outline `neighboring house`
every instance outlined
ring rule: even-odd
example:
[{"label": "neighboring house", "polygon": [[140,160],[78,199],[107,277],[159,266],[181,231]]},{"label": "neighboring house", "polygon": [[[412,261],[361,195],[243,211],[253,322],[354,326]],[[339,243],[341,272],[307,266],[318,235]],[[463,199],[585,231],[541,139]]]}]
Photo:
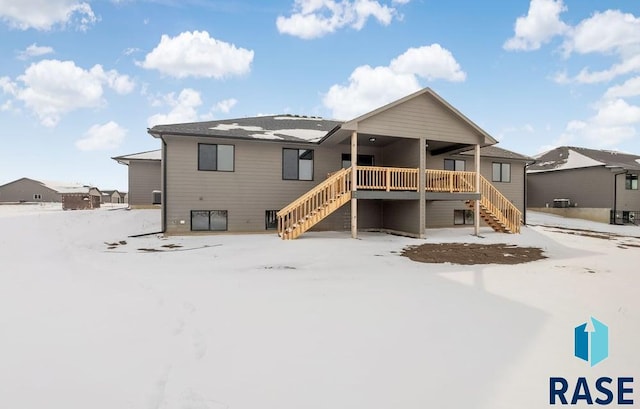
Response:
[{"label": "neighboring house", "polygon": [[13,202],[17,203],[30,202],[62,202],[62,193],[69,192],[73,192],[79,189],[83,191],[88,187],[81,184],[51,181],[38,180],[27,178],[22,178],[0,186],[0,202]]},{"label": "neighboring house", "polygon": [[296,238],[307,230],[350,230],[355,238],[358,230],[377,230],[424,238],[426,227],[472,224],[477,233],[481,219],[498,231],[519,232],[525,206],[525,165],[530,158],[491,146],[498,142],[430,89],[427,88],[347,122],[332,121],[314,117],[284,115],[155,126],[147,132],[162,141],[162,231],[172,234],[205,231],[254,232],[274,229],[284,239]]},{"label": "neighboring house", "polygon": [[110,203],[114,204],[125,203],[124,200],[124,194],[122,194],[116,190],[103,190],[102,193],[102,199],[101,203]]},{"label": "neighboring house", "polygon": [[62,205],[63,210],[84,210],[100,208],[102,194],[98,188],[87,186],[69,186],[61,189]]},{"label": "neighboring house", "polygon": [[61,197],[55,186],[48,185],[41,181],[28,178],[21,178],[0,186],[0,202],[13,202],[17,203],[26,202],[61,202]]},{"label": "neighboring house", "polygon": [[601,222],[622,223],[638,223],[640,212],[640,193],[638,182],[640,171],[640,156],[621,152],[562,146],[535,157],[537,162],[528,168],[528,208],[550,212],[570,217],[583,218]]},{"label": "neighboring house", "polygon": [[125,198],[125,203],[129,203],[130,208],[139,208],[152,207],[160,204],[161,196],[161,150],[150,151],[115,157],[111,158],[120,163],[128,166],[128,191]]}]

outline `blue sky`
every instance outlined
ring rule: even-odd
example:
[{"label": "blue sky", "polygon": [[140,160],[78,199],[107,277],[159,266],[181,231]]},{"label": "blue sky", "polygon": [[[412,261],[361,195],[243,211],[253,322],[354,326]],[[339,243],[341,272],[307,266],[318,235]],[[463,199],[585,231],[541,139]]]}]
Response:
[{"label": "blue sky", "polygon": [[0,184],[22,177],[94,184],[103,189],[127,189],[126,168],[109,157],[159,148],[158,142],[146,133],[147,127],[158,124],[286,113],[348,119],[428,85],[500,141],[500,147],[531,155],[562,144],[640,153],[640,2],[633,0],[453,0],[277,0],[273,1],[139,0],[0,0],[0,119],[3,131],[0,152]]}]

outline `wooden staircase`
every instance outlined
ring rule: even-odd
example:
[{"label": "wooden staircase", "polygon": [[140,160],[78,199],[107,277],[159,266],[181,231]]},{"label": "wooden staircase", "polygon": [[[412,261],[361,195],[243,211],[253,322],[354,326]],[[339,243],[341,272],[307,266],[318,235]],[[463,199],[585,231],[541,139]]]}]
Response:
[{"label": "wooden staircase", "polygon": [[[520,233],[520,228],[522,220],[522,215],[519,209],[503,195],[487,180],[482,176],[480,176],[480,188],[481,198],[479,202],[480,217],[491,227],[497,232],[510,233]],[[466,201],[468,207],[474,210],[476,201]]]},{"label": "wooden staircase", "polygon": [[335,211],[346,203],[350,201],[351,197],[351,168],[347,168],[334,173],[321,183],[300,197],[277,213],[278,223],[278,234],[283,239],[295,239]]}]

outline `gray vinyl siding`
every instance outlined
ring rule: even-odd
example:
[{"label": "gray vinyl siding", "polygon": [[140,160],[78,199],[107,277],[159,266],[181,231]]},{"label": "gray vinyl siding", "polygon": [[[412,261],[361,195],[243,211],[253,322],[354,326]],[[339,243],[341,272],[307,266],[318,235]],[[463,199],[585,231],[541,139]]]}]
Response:
[{"label": "gray vinyl siding", "polygon": [[400,167],[419,168],[419,140],[399,139],[398,140],[388,145],[384,149],[383,161],[381,166],[394,167]]},{"label": "gray vinyl siding", "polygon": [[458,143],[474,144],[484,141],[484,137],[469,125],[464,122],[432,97],[426,94],[417,98],[411,99],[394,107],[363,120],[358,123],[358,132],[368,134],[385,135],[417,139],[423,137],[434,140]]},{"label": "gray vinyl siding", "polygon": [[418,200],[400,200],[396,201],[386,200],[383,203],[383,220],[382,227],[385,229],[402,232],[412,233],[416,235],[420,235],[419,227],[420,204]]},{"label": "gray vinyl siding", "polygon": [[[0,202],[61,202],[61,195],[56,191],[46,187],[40,183],[31,179],[23,178],[2,186],[0,186]],[[35,193],[41,195],[41,199],[35,200],[34,197]]]},{"label": "gray vinyl siding", "polygon": [[161,161],[143,160],[131,160],[129,164],[128,181],[129,185],[128,198],[129,204],[134,207],[137,206],[149,206],[153,204],[153,190],[161,191]]},{"label": "gray vinyl siding", "polygon": [[[268,141],[249,141],[225,139],[185,138],[167,136],[168,147],[166,160],[167,168],[167,232],[190,232],[190,210],[228,210],[228,230],[238,232],[256,232],[265,230],[265,211],[280,209],[326,179],[329,173],[341,169],[342,153],[348,153],[350,149],[349,145],[340,145],[329,148],[316,145],[275,143]],[[197,143],[217,143],[234,145],[235,164],[233,172],[206,171],[197,171]],[[310,149],[314,151],[313,181],[283,180],[282,175],[283,148]],[[345,208],[339,210],[317,225],[315,230],[340,230],[344,228]],[[360,149],[359,154],[373,154],[379,160],[376,149]]]},{"label": "gray vinyl siding", "polygon": [[[525,203],[524,192],[524,183],[525,163],[521,161],[517,161],[487,157],[481,157],[480,164],[481,175],[486,179],[517,207],[522,212],[524,212]],[[429,228],[447,227],[454,226],[454,210],[461,210],[468,209],[464,201],[428,201],[426,208],[426,226]],[[440,170],[444,169],[444,159],[450,159],[465,160],[465,167],[466,171],[475,172],[475,161],[473,157],[462,155],[454,155],[446,154],[434,156],[428,154],[427,159],[427,168]],[[492,164],[495,162],[511,164],[511,182],[492,182]]]},{"label": "gray vinyl siding", "polygon": [[[528,173],[528,206],[533,208],[540,207],[553,206],[553,199],[570,199],[572,204],[576,202],[580,208],[613,208],[613,185],[614,175],[610,170],[603,167],[591,167],[593,168],[572,169],[557,171]],[[620,186],[624,191],[624,176],[618,176]]]},{"label": "gray vinyl siding", "polygon": [[[618,195],[617,202],[616,206],[618,210],[640,211],[640,190],[627,190],[625,187],[625,175],[620,175],[617,179],[617,191]],[[630,174],[640,175],[640,172],[636,171],[637,172],[630,172]]]}]

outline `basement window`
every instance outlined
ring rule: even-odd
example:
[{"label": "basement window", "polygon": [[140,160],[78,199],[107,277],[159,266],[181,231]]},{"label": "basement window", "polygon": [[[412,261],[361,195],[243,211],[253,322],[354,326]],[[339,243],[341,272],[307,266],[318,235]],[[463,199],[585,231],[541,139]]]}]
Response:
[{"label": "basement window", "polygon": [[227,231],[228,227],[228,214],[227,210],[193,210],[191,213],[191,231]]},{"label": "basement window", "polygon": [[265,229],[268,230],[276,230],[278,227],[278,223],[277,214],[278,210],[266,210],[265,213]]},{"label": "basement window", "polygon": [[474,214],[473,210],[465,209],[463,210],[454,210],[454,225],[474,225]]}]

